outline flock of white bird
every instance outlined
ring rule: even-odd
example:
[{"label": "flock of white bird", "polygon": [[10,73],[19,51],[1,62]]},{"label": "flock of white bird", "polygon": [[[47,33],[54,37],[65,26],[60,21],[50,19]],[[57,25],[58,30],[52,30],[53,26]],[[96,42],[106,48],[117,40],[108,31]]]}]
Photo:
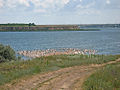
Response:
[{"label": "flock of white bird", "polygon": [[21,51],[18,51],[18,54],[21,55],[33,58],[44,56],[56,55],[67,54],[76,54],[85,55],[89,55],[93,54],[93,55],[97,53],[97,50],[85,49],[83,50],[71,48],[64,48],[62,49],[57,50],[55,49],[39,50],[26,51],[28,50]]}]

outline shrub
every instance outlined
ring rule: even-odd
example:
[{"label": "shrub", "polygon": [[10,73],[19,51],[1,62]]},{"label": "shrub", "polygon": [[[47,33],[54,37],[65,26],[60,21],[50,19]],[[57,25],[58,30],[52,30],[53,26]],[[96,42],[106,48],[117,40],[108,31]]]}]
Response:
[{"label": "shrub", "polygon": [[16,56],[15,52],[9,45],[5,46],[1,44],[0,45],[0,63],[3,62],[7,61],[16,60]]},{"label": "shrub", "polygon": [[1,55],[0,57],[0,63],[3,62],[5,62],[5,60]]}]

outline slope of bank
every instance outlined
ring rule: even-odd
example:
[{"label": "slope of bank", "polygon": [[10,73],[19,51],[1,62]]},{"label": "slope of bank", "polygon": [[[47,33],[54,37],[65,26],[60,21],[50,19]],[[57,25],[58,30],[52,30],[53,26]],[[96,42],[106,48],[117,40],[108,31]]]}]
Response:
[{"label": "slope of bank", "polygon": [[62,90],[60,89],[69,90],[82,90],[82,87],[84,80],[98,69],[101,67],[106,66],[104,65],[112,64],[120,62],[120,59],[118,59],[114,61],[110,61],[102,64],[97,64],[87,65],[87,66],[85,65],[77,66],[66,68],[51,72],[43,73],[44,74],[39,74],[28,77],[24,77],[23,79],[19,80],[16,82],[15,81],[10,84],[6,84],[5,86],[1,86],[1,89],[18,90],[24,90],[28,89],[28,90],[32,89],[37,90],[35,89],[40,90]]},{"label": "slope of bank", "polygon": [[[21,61],[17,61],[2,63],[0,65],[0,88],[17,88],[15,87],[17,83],[22,81],[23,82],[18,84],[19,88],[34,88],[41,87],[42,84],[44,88],[45,87],[47,87],[43,85],[45,85],[52,86],[48,84],[51,82],[46,82],[52,80],[53,84],[54,82],[54,80],[57,81],[61,80],[62,76],[63,77],[67,77],[66,79],[63,78],[63,81],[60,83],[58,83],[59,86],[63,86],[62,87],[63,88],[67,87],[63,85],[64,86],[60,85],[63,84],[65,82],[70,82],[67,80],[75,81],[80,78],[81,72],[84,70],[88,72],[83,72],[82,74],[84,77],[84,73],[85,75],[89,75],[89,71],[94,70],[91,68],[86,67],[86,65],[95,64],[99,64],[106,63],[110,61],[113,61],[119,58],[120,56],[120,55],[85,55],[56,55],[52,56],[44,57],[34,59],[34,60]],[[72,73],[67,71],[72,71],[70,70],[72,69],[66,71],[66,68],[64,74],[64,69],[63,70],[63,71],[58,69],[60,69],[64,68],[69,67],[73,67],[72,66],[78,67],[72,70],[73,71]],[[38,76],[37,79],[36,76],[35,77],[36,79],[32,79],[30,78],[35,76],[34,75],[39,74],[37,73],[41,73],[39,78]],[[31,83],[23,83],[26,80],[22,80],[22,77],[24,79],[28,79],[28,80],[28,82],[31,82]],[[47,72],[51,71],[55,71],[55,72],[52,72],[54,74],[51,74],[47,73]],[[7,86],[5,86],[3,85],[9,82],[11,82],[11,84],[7,84]],[[72,79],[68,78],[69,74],[70,75],[73,75],[69,77],[74,78]],[[41,83],[38,78],[43,81]],[[74,73],[76,77],[75,79],[73,74]],[[30,80],[32,80],[36,83],[32,83],[33,82],[29,80]],[[61,73],[54,73],[56,72],[60,72]],[[46,73],[47,74],[42,74],[42,73]],[[37,80],[39,82],[36,82],[36,80]],[[41,77],[41,75],[42,75],[44,76]],[[59,71],[57,71],[56,70],[60,70]],[[57,87],[60,88],[62,88],[61,87]],[[72,81],[71,84],[73,83]],[[64,81],[65,79],[66,81]],[[88,68],[88,71],[87,70]],[[34,86],[31,86],[32,85]],[[36,86],[37,84],[37,87]]]}]

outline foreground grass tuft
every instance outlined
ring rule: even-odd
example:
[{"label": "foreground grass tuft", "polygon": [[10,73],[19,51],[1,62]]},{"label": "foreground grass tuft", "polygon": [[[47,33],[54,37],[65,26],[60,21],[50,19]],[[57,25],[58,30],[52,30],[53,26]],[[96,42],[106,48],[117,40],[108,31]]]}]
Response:
[{"label": "foreground grass tuft", "polygon": [[100,64],[111,61],[118,59],[120,56],[120,55],[53,55],[55,56],[51,56],[38,58],[31,60],[21,61],[23,60],[19,61],[14,61],[2,63],[0,63],[0,85],[2,85],[6,83],[11,82],[11,81],[16,80],[22,77],[35,74],[39,73],[43,73],[44,72],[57,70],[62,68],[74,66],[79,65],[97,64]]},{"label": "foreground grass tuft", "polygon": [[84,87],[83,85],[84,89],[85,90],[120,90],[120,63],[115,64],[109,65],[108,65],[105,67],[99,70],[93,74],[84,82]]}]

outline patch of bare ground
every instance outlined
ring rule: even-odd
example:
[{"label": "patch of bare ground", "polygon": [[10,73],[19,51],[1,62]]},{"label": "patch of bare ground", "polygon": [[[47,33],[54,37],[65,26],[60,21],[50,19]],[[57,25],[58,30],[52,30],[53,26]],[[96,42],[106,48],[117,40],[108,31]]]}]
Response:
[{"label": "patch of bare ground", "polygon": [[62,69],[55,71],[42,74],[34,75],[30,77],[25,79],[26,80],[19,80],[19,82],[7,84],[1,87],[0,88],[3,90],[3,89],[8,90],[82,90],[82,85],[86,78],[88,77],[96,70],[100,67],[102,67],[108,64],[112,64],[115,63],[120,62],[120,59],[117,59],[119,60],[109,62],[102,64],[94,64],[86,66],[78,66],[70,67]]}]

